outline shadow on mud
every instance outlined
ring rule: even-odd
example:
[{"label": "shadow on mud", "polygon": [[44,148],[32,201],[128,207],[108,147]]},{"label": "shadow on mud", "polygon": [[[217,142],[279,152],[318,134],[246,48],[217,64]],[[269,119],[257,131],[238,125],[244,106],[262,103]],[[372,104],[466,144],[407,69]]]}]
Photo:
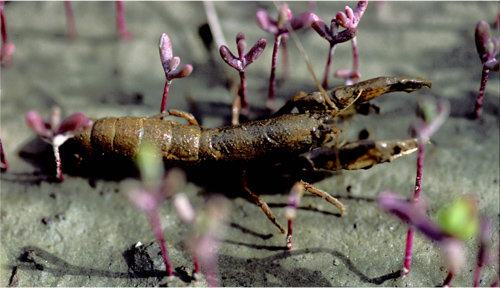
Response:
[{"label": "shadow on mud", "polygon": [[[290,251],[281,251],[264,258],[252,258],[246,259],[222,255],[218,257],[221,282],[222,286],[229,285],[234,286],[236,282],[238,286],[333,286],[323,275],[321,271],[314,271],[304,268],[289,269],[280,263],[283,259],[308,254],[329,254],[338,259],[363,282],[378,285],[382,284],[388,280],[395,279],[401,276],[400,271],[392,272],[381,276],[369,277],[359,270],[353,262],[343,254],[337,251],[318,247],[320,248],[308,248]],[[151,253],[157,254],[158,246],[155,250],[154,245],[145,245],[143,249],[137,249],[132,247],[123,253],[125,259],[129,268],[127,272],[112,271],[74,265],[40,248],[32,246],[23,247],[17,262],[12,264],[16,269],[38,271],[52,274],[57,277],[68,275],[95,277],[124,278],[134,279],[135,285],[157,285],[168,273],[154,267]],[[182,267],[176,267],[175,275],[185,282],[192,281],[179,273]],[[274,275],[273,280],[268,279],[268,275]],[[239,246],[240,243],[233,243]]]}]

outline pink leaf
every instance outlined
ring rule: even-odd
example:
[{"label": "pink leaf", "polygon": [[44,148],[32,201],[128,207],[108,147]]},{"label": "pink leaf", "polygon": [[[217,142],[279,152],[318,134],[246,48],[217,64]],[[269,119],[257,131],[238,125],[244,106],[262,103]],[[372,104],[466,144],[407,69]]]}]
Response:
[{"label": "pink leaf", "polygon": [[52,132],[48,123],[44,121],[38,112],[34,110],[30,110],[26,115],[26,121],[28,126],[38,135],[44,138],[51,138],[52,136]]},{"label": "pink leaf", "polygon": [[263,10],[259,9],[256,13],[255,17],[257,23],[259,27],[265,31],[275,35],[279,32],[277,25],[277,21],[274,20],[270,18],[268,14]]},{"label": "pink leaf", "polygon": [[80,129],[85,129],[91,126],[92,125],[92,121],[88,118],[86,117],[84,113],[80,112],[77,112],[65,118],[61,123],[56,132],[56,135],[63,135],[68,133],[72,133]]},{"label": "pink leaf", "polygon": [[188,76],[192,73],[193,69],[193,66],[190,64],[186,64],[181,69],[173,70],[175,71],[170,71],[167,75],[167,80],[169,81],[173,79],[179,78],[183,78]]},{"label": "pink leaf", "polygon": [[[335,43],[342,43],[348,41],[352,39],[356,36],[357,32],[357,28],[348,28],[350,29],[346,29],[336,35],[335,35],[334,39]],[[359,75],[358,79],[360,77]]]},{"label": "pink leaf", "polygon": [[357,22],[359,22],[367,8],[368,2],[369,1],[359,1],[357,5],[357,6],[354,11],[354,15],[357,20]]},{"label": "pink leaf", "polygon": [[14,44],[13,44],[9,42],[3,44],[0,53],[0,62],[9,61],[10,61],[15,50],[15,48]]},{"label": "pink leaf", "polygon": [[378,206],[385,212],[393,214],[405,222],[416,227],[420,232],[432,240],[437,241],[443,241],[449,238],[449,235],[439,227],[426,215],[425,208],[422,202],[411,202],[402,198],[388,190],[387,190],[380,193],[377,199]]},{"label": "pink leaf", "polygon": [[176,56],[172,58],[169,64],[169,71],[176,70],[180,63],[180,58]]},{"label": "pink leaf", "polygon": [[320,19],[317,19],[319,20],[313,22],[311,25],[311,26],[321,37],[326,39],[327,41],[331,42],[333,39],[331,35],[331,31],[329,27]]},{"label": "pink leaf", "polygon": [[245,68],[258,58],[263,52],[265,48],[267,43],[265,38],[260,38],[244,57],[244,67],[242,68]]},{"label": "pink leaf", "polygon": [[166,74],[168,70],[169,71],[170,64],[170,60],[171,60],[173,56],[172,49],[171,41],[166,33],[163,33],[160,38],[159,43],[159,48],[160,58],[164,69]]},{"label": "pink leaf", "polygon": [[285,23],[291,20],[292,18],[292,11],[289,9],[287,4],[285,3],[283,3],[280,7],[277,23],[278,30],[279,29],[286,29]]},{"label": "pink leaf", "polygon": [[349,28],[350,26],[350,21],[346,15],[346,14],[342,12],[338,12],[336,15],[336,17],[338,25],[339,25],[345,28]]},{"label": "pink leaf", "polygon": [[228,65],[239,71],[242,71],[243,67],[243,66],[240,60],[233,54],[232,53],[227,46],[223,45],[222,44],[219,50],[219,51],[222,58]]},{"label": "pink leaf", "polygon": [[290,25],[293,30],[297,30],[311,25],[311,24],[319,19],[315,14],[308,12],[304,12],[294,17],[290,20]]},{"label": "pink leaf", "polygon": [[244,57],[243,56],[247,47],[247,44],[245,40],[244,34],[241,32],[239,32],[236,37],[236,39],[238,54],[240,59]]}]

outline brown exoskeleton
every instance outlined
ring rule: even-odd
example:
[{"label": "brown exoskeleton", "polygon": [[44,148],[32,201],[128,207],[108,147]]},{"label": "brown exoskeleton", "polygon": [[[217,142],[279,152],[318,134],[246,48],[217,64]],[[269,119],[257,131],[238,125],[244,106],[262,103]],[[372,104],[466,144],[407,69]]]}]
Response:
[{"label": "brown exoskeleton", "polygon": [[[261,160],[276,162],[289,161],[294,158],[309,163],[313,169],[366,169],[376,164],[386,162],[413,152],[417,146],[416,140],[370,141],[366,140],[346,144],[340,147],[325,147],[324,145],[332,141],[340,129],[334,125],[334,118],[341,112],[360,103],[368,101],[382,94],[398,91],[410,92],[432,85],[430,81],[421,78],[401,77],[379,77],[348,86],[344,86],[328,91],[324,94],[318,92],[298,94],[287,102],[272,118],[218,128],[204,128],[199,126],[193,115],[177,110],[170,110],[164,114],[150,118],[130,117],[112,117],[95,120],[93,126],[76,134],[73,139],[80,147],[80,157],[94,159],[113,157],[134,159],[142,142],[148,141],[157,145],[165,162],[175,165],[194,165],[213,162],[230,164]],[[271,221],[285,234],[285,231],[262,198],[245,188]],[[343,205],[329,194],[303,182],[305,189],[335,205],[343,212]],[[188,120],[187,124],[162,119],[167,115],[180,117]],[[299,113],[291,113],[296,107]]]}]

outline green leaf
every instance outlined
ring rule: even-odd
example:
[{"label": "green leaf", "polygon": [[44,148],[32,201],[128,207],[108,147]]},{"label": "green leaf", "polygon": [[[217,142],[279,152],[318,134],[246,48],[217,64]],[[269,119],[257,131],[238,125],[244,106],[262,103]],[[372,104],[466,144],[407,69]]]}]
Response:
[{"label": "green leaf", "polygon": [[449,234],[464,240],[469,239],[477,233],[479,226],[479,219],[476,200],[471,197],[463,197],[453,201],[453,202],[438,211],[437,220],[438,224],[443,230]]},{"label": "green leaf", "polygon": [[164,175],[164,170],[161,156],[156,146],[148,142],[144,142],[141,146],[137,155],[136,160],[136,165],[137,165],[143,182],[146,187],[151,188],[159,187]]}]

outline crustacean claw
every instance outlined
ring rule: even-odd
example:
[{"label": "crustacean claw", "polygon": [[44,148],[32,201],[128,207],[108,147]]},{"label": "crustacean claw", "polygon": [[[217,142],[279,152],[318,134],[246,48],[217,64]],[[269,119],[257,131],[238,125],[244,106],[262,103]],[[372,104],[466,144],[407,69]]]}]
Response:
[{"label": "crustacean claw", "polygon": [[276,116],[289,113],[296,107],[300,113],[310,112],[308,113],[330,113],[334,116],[338,114],[353,105],[365,102],[384,94],[394,92],[412,92],[427,87],[431,88],[432,81],[418,77],[408,77],[404,76],[388,77],[383,76],[371,79],[347,86],[341,86],[331,90],[326,91],[326,97],[320,92],[312,92],[310,93],[300,92],[288,101],[280,110],[275,113]]},{"label": "crustacean claw", "polygon": [[306,153],[301,154],[301,157],[307,161],[313,170],[317,170],[321,169],[333,171],[343,169],[349,170],[366,169],[371,168],[373,165],[386,162],[390,162],[396,159],[410,154],[418,150],[418,139],[407,139],[405,140],[380,140],[376,141],[370,140],[364,140],[348,143],[338,148],[332,147],[320,147]]}]

